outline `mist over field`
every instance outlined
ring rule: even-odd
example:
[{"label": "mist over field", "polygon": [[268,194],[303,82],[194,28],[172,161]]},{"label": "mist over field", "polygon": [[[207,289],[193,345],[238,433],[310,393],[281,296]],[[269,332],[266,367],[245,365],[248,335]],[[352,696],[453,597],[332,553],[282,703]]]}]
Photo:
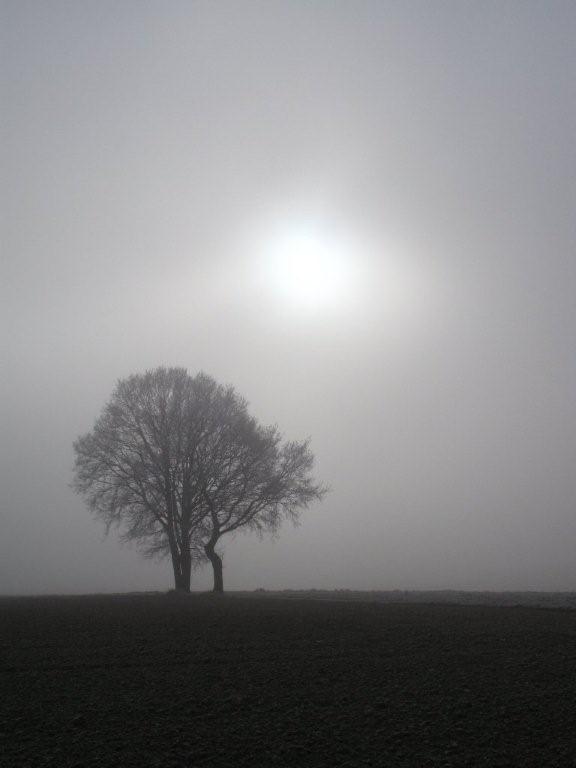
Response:
[{"label": "mist over field", "polygon": [[[283,526],[277,539],[241,533],[223,545],[226,589],[576,590],[576,490],[576,308],[575,129],[576,5],[571,2],[386,2],[366,0],[300,3],[275,0],[93,2],[5,0],[1,4],[2,86],[0,472],[0,594],[33,594],[166,590],[171,584],[170,563],[145,560],[105,531],[71,489],[74,439],[90,430],[119,379],[162,365],[204,371],[249,399],[252,414],[296,441],[310,436],[317,478],[332,489],[323,501],[303,512],[300,527]],[[211,587],[209,567],[193,574],[193,590]]]}]

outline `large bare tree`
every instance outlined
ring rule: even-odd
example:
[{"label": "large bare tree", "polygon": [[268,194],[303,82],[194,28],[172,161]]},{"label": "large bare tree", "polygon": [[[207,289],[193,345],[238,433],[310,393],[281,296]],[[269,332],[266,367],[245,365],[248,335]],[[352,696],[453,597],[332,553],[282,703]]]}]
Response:
[{"label": "large bare tree", "polygon": [[296,521],[301,510],[314,500],[321,498],[326,490],[312,479],[313,456],[307,442],[283,442],[277,427],[262,427],[249,415],[246,401],[230,387],[224,387],[202,373],[192,378],[183,368],[159,368],[142,375],[134,375],[119,382],[92,431],[76,440],[74,447],[76,455],[74,488],[85,497],[91,510],[110,527],[117,526],[124,541],[135,541],[147,556],[171,555],[176,590],[189,591],[192,566],[207,557],[214,570],[214,591],[223,592],[222,557],[215,547],[222,536],[244,527],[259,531],[276,531],[284,517]]}]

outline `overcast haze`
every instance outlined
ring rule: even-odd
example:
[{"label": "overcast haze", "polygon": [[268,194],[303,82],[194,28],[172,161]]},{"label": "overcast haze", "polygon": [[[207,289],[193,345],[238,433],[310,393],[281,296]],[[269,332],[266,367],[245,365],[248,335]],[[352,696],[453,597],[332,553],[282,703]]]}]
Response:
[{"label": "overcast haze", "polygon": [[[303,513],[301,527],[285,526],[276,542],[243,535],[225,543],[226,588],[576,589],[576,151],[576,5],[572,2],[343,2],[173,2],[32,2],[2,2],[2,416],[0,593],[120,591],[171,587],[170,563],[150,563],[108,536],[71,490],[74,438],[90,429],[119,378],[160,365],[178,365],[232,384],[250,401],[253,414],[295,439],[311,436],[319,480],[332,487],[324,502]],[[286,275],[277,262],[302,230],[312,231],[325,260],[334,257],[336,274]],[[193,589],[210,587],[210,568],[193,577]]]}]

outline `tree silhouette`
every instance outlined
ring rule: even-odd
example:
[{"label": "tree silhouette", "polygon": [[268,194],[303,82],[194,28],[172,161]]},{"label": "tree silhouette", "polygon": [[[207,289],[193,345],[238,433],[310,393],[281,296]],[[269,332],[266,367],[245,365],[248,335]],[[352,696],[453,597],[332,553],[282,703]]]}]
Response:
[{"label": "tree silhouette", "polygon": [[215,548],[222,536],[244,527],[260,532],[277,530],[283,519],[297,520],[301,510],[324,495],[325,489],[312,479],[313,456],[307,442],[284,442],[278,428],[261,426],[249,415],[247,403],[230,387],[224,387],[203,373],[192,378],[183,368],[160,368],[120,380],[92,431],[74,442],[76,458],[73,488],[84,496],[91,510],[106,523],[107,529],[119,527],[123,541],[135,541],[147,557],[171,555],[176,590],[189,591],[192,567],[207,557],[214,570],[214,591],[223,592],[222,556]]},{"label": "tree silhouette", "polygon": [[196,453],[195,467],[205,508],[201,526],[205,554],[212,564],[214,575],[214,591],[223,592],[222,557],[215,549],[218,542],[223,536],[244,527],[259,532],[277,531],[283,519],[297,520],[300,510],[314,500],[322,498],[326,490],[314,482],[311,473],[314,460],[307,441],[283,443],[281,434],[275,426],[262,427],[248,414],[246,402],[235,394],[233,390],[228,390],[213,413],[215,422]]}]

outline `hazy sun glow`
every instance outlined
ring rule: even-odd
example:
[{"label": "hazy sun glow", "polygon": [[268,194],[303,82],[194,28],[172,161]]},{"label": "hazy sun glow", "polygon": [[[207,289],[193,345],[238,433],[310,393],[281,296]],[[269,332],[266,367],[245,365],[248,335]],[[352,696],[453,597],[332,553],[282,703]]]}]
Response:
[{"label": "hazy sun glow", "polygon": [[295,305],[308,309],[317,309],[340,305],[349,300],[353,291],[354,265],[353,256],[342,242],[312,227],[299,226],[273,236],[266,247],[265,259],[268,276],[276,292]]},{"label": "hazy sun glow", "polygon": [[341,223],[328,220],[292,219],[288,217],[261,228],[254,239],[258,253],[259,290],[282,311],[303,318],[345,316],[355,323],[371,323],[385,327],[389,334],[402,334],[421,326],[423,319],[429,317],[435,303],[434,281],[423,266],[420,251],[410,242],[398,238],[376,239],[369,235],[361,235]]}]

